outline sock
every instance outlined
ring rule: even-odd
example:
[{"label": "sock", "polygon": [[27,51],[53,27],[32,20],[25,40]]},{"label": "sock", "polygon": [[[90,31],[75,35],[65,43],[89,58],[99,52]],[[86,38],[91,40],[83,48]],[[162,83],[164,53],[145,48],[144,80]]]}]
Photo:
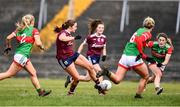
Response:
[{"label": "sock", "polygon": [[76,88],[78,83],[80,82],[78,80],[76,85],[72,84],[71,83],[70,92],[74,92]]},{"label": "sock", "polygon": [[100,82],[99,79],[95,80],[96,85],[97,84],[101,83]]},{"label": "sock", "polygon": [[160,87],[156,87],[155,90],[157,91],[159,88]]},{"label": "sock", "polygon": [[39,93],[41,92],[41,88],[35,90]]}]

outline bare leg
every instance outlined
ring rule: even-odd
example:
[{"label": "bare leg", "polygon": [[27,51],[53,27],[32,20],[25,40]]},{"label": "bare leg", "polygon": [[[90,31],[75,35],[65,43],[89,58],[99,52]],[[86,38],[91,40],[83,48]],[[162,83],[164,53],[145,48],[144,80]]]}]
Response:
[{"label": "bare leg", "polygon": [[75,67],[74,63],[73,63],[70,65],[65,69],[67,73],[68,72],[70,74],[73,79],[73,82],[71,84],[70,89],[68,93],[68,95],[72,95],[74,93],[75,89],[77,86],[79,82],[79,81],[83,81],[85,77],[86,76],[80,76],[78,72]]},{"label": "bare leg", "polygon": [[[98,65],[100,64],[94,64],[93,67],[96,72],[96,73],[102,70],[100,66]],[[85,78],[84,76],[84,81],[87,82],[91,80],[91,78],[88,72],[87,71]],[[99,79],[99,81],[102,81],[103,80],[103,76],[102,75]]]},{"label": "bare leg", "polygon": [[76,64],[88,70],[88,72],[90,76],[94,82],[97,82],[98,79],[96,77],[96,73],[93,67],[93,66],[84,56],[80,55],[79,56],[75,62],[75,64]]},{"label": "bare leg", "polygon": [[134,68],[135,72],[141,76],[141,79],[140,79],[138,88],[136,93],[140,95],[141,95],[147,83],[149,75],[147,67],[145,63],[141,64],[143,65],[137,66],[138,67]]},{"label": "bare leg", "polygon": [[119,84],[121,82],[125,75],[127,71],[128,70],[120,66],[119,65],[115,74],[111,72],[111,74],[109,78],[110,80],[116,84]]},{"label": "bare leg", "polygon": [[149,67],[154,74],[155,76],[154,83],[155,87],[160,87],[160,82],[162,75],[162,73],[160,69],[154,64],[154,65],[149,66]]},{"label": "bare leg", "polygon": [[12,77],[13,76],[19,71],[23,68],[19,66],[14,62],[10,65],[10,66],[8,70],[6,72],[2,73],[0,73],[0,80],[1,80]]},{"label": "bare leg", "polygon": [[155,79],[155,75],[153,73],[152,76],[149,77],[148,80],[147,84],[152,83],[153,83]]},{"label": "bare leg", "polygon": [[[99,64],[94,64],[93,67],[95,69],[96,73],[100,71],[102,71],[102,70]],[[102,81],[103,80],[103,76],[102,75],[99,79],[99,81]]]},{"label": "bare leg", "polygon": [[24,69],[30,74],[30,78],[33,85],[36,89],[40,97],[41,95],[43,97],[49,95],[51,92],[51,90],[46,91],[42,89],[41,88],[39,81],[37,76],[36,71],[31,62],[30,60],[25,66]]},{"label": "bare leg", "polygon": [[25,66],[24,69],[30,74],[30,78],[33,85],[36,89],[40,89],[41,87],[39,81],[37,77],[36,71],[31,62],[30,60]]}]

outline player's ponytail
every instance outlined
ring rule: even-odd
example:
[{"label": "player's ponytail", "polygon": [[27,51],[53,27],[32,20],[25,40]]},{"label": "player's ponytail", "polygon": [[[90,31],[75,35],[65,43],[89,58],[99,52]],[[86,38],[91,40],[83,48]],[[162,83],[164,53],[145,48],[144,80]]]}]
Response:
[{"label": "player's ponytail", "polygon": [[33,15],[29,14],[27,14],[23,16],[20,22],[17,22],[15,25],[17,26],[17,30],[19,30],[19,31],[24,29],[25,28],[30,28],[28,27],[32,25],[33,27],[34,25],[34,20],[35,20]]},{"label": "player's ponytail", "polygon": [[172,40],[169,38],[167,38],[167,42],[171,47],[174,51],[174,45],[173,47]]},{"label": "player's ponytail", "polygon": [[89,34],[93,34],[94,33],[96,29],[99,24],[104,24],[102,20],[98,19],[92,20],[94,19],[89,19],[89,26],[88,24],[89,30]]},{"label": "player's ponytail", "polygon": [[54,30],[54,32],[59,33],[63,30],[69,29],[68,28],[73,26],[76,22],[77,21],[72,20],[68,20],[64,23],[63,23],[61,27],[56,26]]}]

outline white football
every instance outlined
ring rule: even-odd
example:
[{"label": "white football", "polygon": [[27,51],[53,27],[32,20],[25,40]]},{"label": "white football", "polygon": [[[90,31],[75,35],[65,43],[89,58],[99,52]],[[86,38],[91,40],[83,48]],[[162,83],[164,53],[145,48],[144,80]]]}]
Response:
[{"label": "white football", "polygon": [[110,81],[108,80],[103,80],[100,84],[100,85],[103,90],[107,90],[111,89],[112,85]]}]

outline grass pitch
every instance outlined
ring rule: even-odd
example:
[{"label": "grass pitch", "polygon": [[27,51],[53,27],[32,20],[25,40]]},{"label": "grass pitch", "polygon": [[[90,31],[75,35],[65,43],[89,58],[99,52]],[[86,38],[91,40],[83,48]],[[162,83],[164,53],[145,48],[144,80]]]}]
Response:
[{"label": "grass pitch", "polygon": [[124,81],[121,83],[117,85],[113,85],[106,96],[102,96],[98,95],[97,90],[93,89],[94,83],[92,82],[88,82],[86,83],[80,82],[77,88],[76,92],[74,96],[68,96],[66,95],[69,88],[64,88],[64,84],[65,80],[59,79],[40,79],[41,85],[43,88],[47,89],[51,89],[52,91],[51,95],[50,95],[46,97],[38,97],[36,92],[31,83],[30,79],[26,78],[11,78],[13,79],[8,79],[1,81],[0,82],[0,106],[180,106],[180,83],[178,82],[174,82],[164,83],[160,84],[164,87],[164,91],[161,95],[157,96],[155,93],[153,84],[148,85],[146,90],[143,95],[144,99],[134,99],[134,97],[138,83],[139,82],[130,82]]}]

